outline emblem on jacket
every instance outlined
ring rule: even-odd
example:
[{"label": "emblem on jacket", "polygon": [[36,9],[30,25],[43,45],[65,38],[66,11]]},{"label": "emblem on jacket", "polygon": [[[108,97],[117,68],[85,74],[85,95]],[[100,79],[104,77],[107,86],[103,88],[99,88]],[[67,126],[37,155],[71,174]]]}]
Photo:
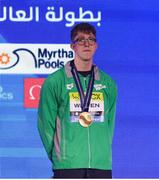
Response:
[{"label": "emblem on jacket", "polygon": [[70,90],[74,87],[74,84],[72,82],[71,84],[67,84],[66,87],[69,91]]},{"label": "emblem on jacket", "polygon": [[99,84],[95,84],[94,87],[96,90],[100,90],[106,88],[106,85]]}]

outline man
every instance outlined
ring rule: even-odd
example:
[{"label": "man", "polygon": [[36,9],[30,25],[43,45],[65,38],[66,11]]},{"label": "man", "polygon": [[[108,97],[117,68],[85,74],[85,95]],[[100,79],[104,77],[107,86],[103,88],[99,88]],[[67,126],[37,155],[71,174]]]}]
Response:
[{"label": "man", "polygon": [[54,178],[112,178],[112,152],[111,148],[114,128],[115,113],[116,105],[116,98],[117,92],[115,82],[110,77],[100,70],[99,70],[97,66],[93,64],[93,56],[97,48],[96,31],[94,27],[87,23],[80,23],[73,28],[71,32],[71,41],[72,39],[71,48],[74,50],[75,56],[74,60],[67,63],[64,68],[61,69],[50,75],[46,80],[42,88],[38,112],[38,127],[41,138],[50,160],[52,161],[54,174]]}]

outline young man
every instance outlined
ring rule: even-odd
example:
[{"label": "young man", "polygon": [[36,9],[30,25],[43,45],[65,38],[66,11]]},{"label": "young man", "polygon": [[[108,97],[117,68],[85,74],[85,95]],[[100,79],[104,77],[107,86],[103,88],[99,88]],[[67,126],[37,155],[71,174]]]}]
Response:
[{"label": "young man", "polygon": [[54,174],[54,178],[112,178],[112,152],[111,148],[114,129],[115,114],[116,108],[116,98],[117,92],[115,82],[106,74],[100,70],[99,70],[97,66],[93,64],[93,56],[97,48],[96,31],[94,27],[87,23],[80,23],[73,28],[71,32],[71,41],[72,39],[71,48],[74,50],[75,56],[74,60],[67,63],[64,68],[61,69],[50,75],[46,80],[42,88],[38,112],[38,127],[41,138],[50,160],[52,161]]}]

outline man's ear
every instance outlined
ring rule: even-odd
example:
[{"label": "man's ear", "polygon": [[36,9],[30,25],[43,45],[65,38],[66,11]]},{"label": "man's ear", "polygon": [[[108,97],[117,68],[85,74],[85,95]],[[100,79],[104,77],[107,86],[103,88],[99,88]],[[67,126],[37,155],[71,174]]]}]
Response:
[{"label": "man's ear", "polygon": [[98,48],[98,43],[96,43],[96,51]]},{"label": "man's ear", "polygon": [[96,43],[96,50],[98,47],[98,43]]},{"label": "man's ear", "polygon": [[71,49],[74,50],[74,44],[71,43],[70,46]]}]

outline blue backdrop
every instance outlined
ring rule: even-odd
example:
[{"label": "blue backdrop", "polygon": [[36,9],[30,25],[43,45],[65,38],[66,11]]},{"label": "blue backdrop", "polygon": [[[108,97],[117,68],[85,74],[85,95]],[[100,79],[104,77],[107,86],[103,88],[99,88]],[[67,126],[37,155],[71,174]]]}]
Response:
[{"label": "blue backdrop", "polygon": [[[117,112],[115,132],[113,144],[113,178],[159,178],[159,121],[158,123],[159,115],[159,53],[158,49],[159,45],[159,4],[158,0],[132,0],[128,1],[116,0],[112,1],[78,0],[54,0],[36,1],[28,0],[20,1],[16,0],[10,1],[4,0],[0,0],[0,43],[16,43],[20,44],[24,43],[37,44],[70,44],[70,36],[71,23],[83,21],[91,17],[88,13],[85,17],[80,16],[80,7],[84,11],[92,11],[94,18],[89,20],[97,29],[97,36],[99,47],[95,56],[95,62],[102,70],[111,75],[118,85],[118,95]],[[0,78],[0,178],[49,178],[52,176],[51,165],[47,157],[39,136],[37,129],[37,108],[24,108],[24,78],[32,78],[47,77],[47,74],[20,74],[14,74],[5,74],[1,73]],[[53,5],[56,18],[52,20],[46,17],[47,7],[52,7]],[[24,11],[18,16],[15,12],[19,10],[25,10],[28,15],[24,17]],[[71,18],[72,15],[66,14],[69,12],[74,12],[74,22]],[[101,12],[101,17],[100,19],[97,12]],[[25,22],[25,17],[31,18]],[[20,21],[15,18],[19,17]],[[60,13],[60,6],[62,10]]]}]

